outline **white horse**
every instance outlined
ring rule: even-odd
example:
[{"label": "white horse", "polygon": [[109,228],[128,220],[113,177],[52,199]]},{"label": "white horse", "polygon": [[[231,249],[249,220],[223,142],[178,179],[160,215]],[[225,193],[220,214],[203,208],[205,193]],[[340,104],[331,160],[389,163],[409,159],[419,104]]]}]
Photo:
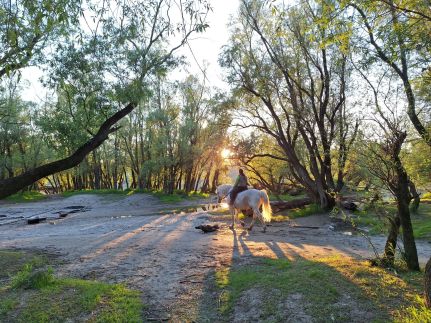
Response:
[{"label": "white horse", "polygon": [[[269,202],[269,198],[265,190],[249,189],[238,194],[235,200],[234,205],[230,205],[230,211],[232,215],[232,224],[229,228],[234,229],[237,215],[239,211],[243,210],[252,209],[253,211],[253,218],[251,224],[247,230],[252,230],[256,217],[258,217],[261,222],[263,226],[263,232],[267,231],[266,230],[266,223],[271,221],[272,210]],[[262,213],[259,211],[261,205],[262,207]],[[230,201],[230,195],[226,198]]]},{"label": "white horse", "polygon": [[233,187],[232,185],[228,184],[222,184],[217,187],[216,192],[218,200],[218,203],[221,203],[222,200],[228,196],[230,192]]}]

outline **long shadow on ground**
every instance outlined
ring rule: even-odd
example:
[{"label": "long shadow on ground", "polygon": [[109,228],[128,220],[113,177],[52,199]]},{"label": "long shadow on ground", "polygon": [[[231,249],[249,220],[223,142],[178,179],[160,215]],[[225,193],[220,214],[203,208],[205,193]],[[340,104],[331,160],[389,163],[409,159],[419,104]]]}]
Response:
[{"label": "long shadow on ground", "polygon": [[[340,250],[340,254],[322,257],[317,254],[307,258],[297,252],[302,249],[300,243],[287,248],[284,239],[263,242],[260,235],[249,235],[244,231],[234,231],[232,261],[230,265],[211,272],[207,277],[207,286],[199,306],[197,322],[350,322],[387,321],[393,318],[394,312],[403,305],[414,305],[416,301],[413,294],[418,291],[407,286],[404,280],[382,269],[372,268],[364,261],[353,260],[344,252]],[[269,251],[265,252],[258,248],[249,246],[261,242]],[[404,295],[408,289],[410,294]]]}]

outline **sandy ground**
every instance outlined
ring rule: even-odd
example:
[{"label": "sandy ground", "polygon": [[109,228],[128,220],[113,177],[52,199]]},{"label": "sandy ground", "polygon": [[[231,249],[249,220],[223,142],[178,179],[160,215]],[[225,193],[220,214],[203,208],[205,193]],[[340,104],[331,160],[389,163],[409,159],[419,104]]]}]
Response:
[{"label": "sandy ground", "polygon": [[[203,211],[175,214],[168,210],[199,202],[191,201],[175,204],[162,204],[158,199],[146,194],[137,194],[126,197],[113,195],[79,195],[34,203],[0,205],[0,248],[33,249],[57,255],[61,263],[56,270],[58,274],[91,279],[97,279],[110,282],[122,282],[135,289],[142,291],[144,303],[148,305],[146,317],[157,319],[169,319],[173,321],[198,317],[199,302],[204,292],[204,281],[215,268],[261,256],[276,258],[290,258],[299,256],[309,258],[339,253],[358,258],[372,256],[373,252],[365,238],[359,235],[351,235],[347,232],[331,230],[331,219],[323,214],[281,223],[273,223],[264,234],[257,225],[251,233],[239,227],[234,231],[228,229],[226,217],[213,215]],[[420,262],[424,264],[431,253],[431,242],[417,241]],[[206,234],[193,228],[201,223],[219,222],[222,226],[218,232]],[[25,219],[33,215],[48,217],[47,221],[33,225],[27,225]],[[375,236],[372,240],[377,249],[381,251],[385,241],[384,237]],[[59,212],[67,212],[78,206],[85,212],[78,212],[59,219]]]}]

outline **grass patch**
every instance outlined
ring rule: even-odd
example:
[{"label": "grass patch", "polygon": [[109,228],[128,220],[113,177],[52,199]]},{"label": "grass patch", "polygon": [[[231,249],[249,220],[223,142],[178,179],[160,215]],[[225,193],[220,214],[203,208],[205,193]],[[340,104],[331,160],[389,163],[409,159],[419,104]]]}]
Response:
[{"label": "grass patch", "polygon": [[278,222],[289,221],[287,220],[314,215],[319,214],[323,212],[323,211],[318,204],[311,204],[304,207],[287,210],[282,211],[277,213],[272,216],[272,221],[274,222]]},{"label": "grass patch", "polygon": [[32,202],[43,200],[47,197],[46,195],[41,193],[37,191],[23,191],[25,192],[20,192],[7,197],[5,200],[11,202],[15,203]]},{"label": "grass patch", "polygon": [[306,197],[307,196],[306,194],[292,195],[286,194],[282,194],[278,195],[278,196],[273,194],[269,194],[269,199],[272,201],[278,200],[285,201],[291,201],[297,199],[302,199]]},{"label": "grass patch", "polygon": [[39,289],[48,286],[54,282],[53,270],[49,267],[48,269],[44,270],[35,270],[32,263],[26,263],[23,268],[23,269],[18,272],[15,276],[13,276],[11,284],[11,288],[15,289],[19,288],[30,289]]},{"label": "grass patch", "polygon": [[176,203],[181,202],[187,200],[195,200],[197,199],[208,198],[210,194],[194,191],[187,193],[183,191],[179,190],[175,190],[173,194],[167,194],[161,191],[153,191],[149,193],[156,197],[162,202],[167,203]]},{"label": "grass patch", "polygon": [[111,285],[102,282],[67,278],[56,278],[47,263],[37,260],[25,252],[17,252],[1,251],[1,258],[3,263],[9,262],[13,265],[18,259],[20,263],[30,258],[30,262],[24,264],[19,271],[16,265],[9,279],[0,287],[0,322],[25,322],[55,322],[78,321],[103,322],[143,322],[142,315],[143,306],[138,292],[131,290],[120,284]]},{"label": "grass patch", "polygon": [[92,190],[94,189],[90,189],[86,190],[75,190],[62,192],[61,195],[64,197],[68,197],[76,195],[88,194],[103,195],[108,194],[125,195],[129,195],[127,194],[131,191],[124,190],[106,189]]},{"label": "grass patch", "polygon": [[48,261],[46,257],[40,254],[30,253],[32,254],[22,251],[0,250],[0,286],[9,281],[10,277],[15,275],[24,268],[25,265],[28,265],[35,269],[37,269],[45,265]]},{"label": "grass patch", "polygon": [[[418,214],[411,214],[411,219],[415,238],[431,240],[431,204],[421,203],[418,210]],[[355,223],[360,226],[365,226],[369,228],[371,234],[387,234],[389,226],[388,220],[384,217],[379,215],[374,211],[370,210],[365,210],[363,211],[356,211],[353,213],[357,216],[354,220]],[[386,205],[385,210],[394,215],[397,211],[395,205]]]},{"label": "grass patch", "polygon": [[[259,303],[259,313],[255,313],[261,321],[269,321],[282,322],[290,315],[302,311],[314,321],[348,321],[357,320],[359,315],[363,315],[363,320],[380,321],[426,322],[431,320],[431,311],[425,309],[422,297],[422,273],[415,273],[403,272],[397,274],[377,267],[371,267],[367,261],[358,261],[343,256],[332,256],[311,261],[303,258],[299,258],[291,261],[286,259],[259,259],[257,264],[218,269],[215,274],[215,287],[219,295],[218,312],[221,318],[228,321],[239,311],[247,311],[244,296],[253,291],[256,296],[254,303]],[[295,310],[288,306],[283,305],[294,299]]]},{"label": "grass patch", "polygon": [[93,190],[89,190],[82,190],[68,191],[61,193],[62,196],[67,197],[82,194],[86,194],[107,195],[112,194],[125,196],[132,195],[136,193],[141,193],[150,194],[156,197],[161,201],[165,203],[175,203],[187,200],[195,199],[208,198],[210,194],[194,191],[187,193],[183,191],[179,190],[175,190],[173,194],[168,194],[161,191],[149,190],[145,189],[123,190],[107,189]]}]

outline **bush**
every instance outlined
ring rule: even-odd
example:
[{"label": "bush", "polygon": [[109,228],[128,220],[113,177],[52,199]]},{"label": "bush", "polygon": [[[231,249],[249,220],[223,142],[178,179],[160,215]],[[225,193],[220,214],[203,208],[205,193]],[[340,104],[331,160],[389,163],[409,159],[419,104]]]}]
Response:
[{"label": "bush", "polygon": [[51,285],[55,281],[52,268],[49,268],[45,270],[41,269],[35,270],[34,269],[32,264],[25,264],[23,269],[14,276],[12,280],[12,288],[17,289],[17,288],[32,289],[40,289],[47,286]]}]

